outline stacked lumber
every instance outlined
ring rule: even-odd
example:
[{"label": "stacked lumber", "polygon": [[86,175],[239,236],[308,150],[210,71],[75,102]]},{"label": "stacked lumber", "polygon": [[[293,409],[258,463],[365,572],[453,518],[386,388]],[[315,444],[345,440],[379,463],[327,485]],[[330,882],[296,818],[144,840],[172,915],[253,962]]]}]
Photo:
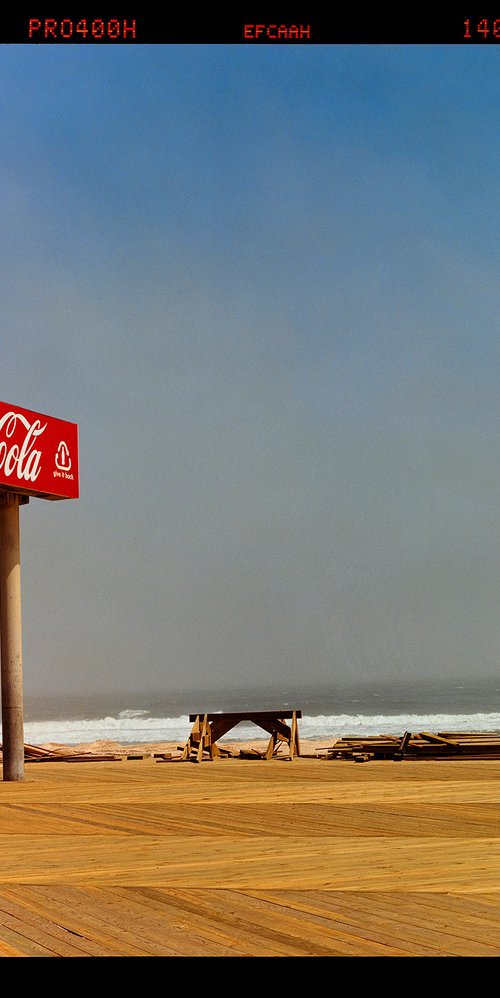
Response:
[{"label": "stacked lumber", "polygon": [[[169,752],[160,752],[156,753],[144,752],[98,753],[94,752],[72,753],[61,750],[51,750],[25,743],[24,748],[24,756],[25,762],[68,762],[133,761],[168,762],[180,760],[180,756],[176,757]],[[0,762],[2,757],[2,746],[0,742]]]},{"label": "stacked lumber", "polygon": [[123,756],[114,754],[100,755],[92,753],[70,754],[59,752],[49,753],[39,756],[31,755],[25,756],[25,762],[35,762],[39,763],[46,762],[67,762],[71,763],[82,762],[100,762],[121,761]]},{"label": "stacked lumber", "polygon": [[[24,744],[24,756],[25,762],[84,762],[107,761],[121,761],[122,755],[110,754],[104,755],[92,753],[71,754],[60,751],[50,750],[28,744]],[[0,744],[0,756],[2,752],[2,747]]]},{"label": "stacked lumber", "polygon": [[49,750],[44,749],[38,746],[31,745],[25,743],[24,748],[24,755],[25,761],[30,761],[53,756],[57,754]]},{"label": "stacked lumber", "polygon": [[56,762],[61,761],[74,762],[117,761],[172,761],[172,752],[162,752],[156,753],[135,751],[122,753],[103,753],[89,752],[76,754],[65,752],[61,750],[49,750],[36,746],[25,744],[25,762],[36,762],[49,761]]},{"label": "stacked lumber", "polygon": [[367,755],[371,758],[384,759],[394,759],[394,754],[400,747],[401,737],[383,734],[374,736],[346,736],[335,740],[332,746],[317,751],[327,753],[321,757],[331,759],[351,759]]},{"label": "stacked lumber", "polygon": [[413,759],[475,759],[500,759],[500,733],[490,732],[443,732],[433,733],[425,731],[414,733],[407,731],[401,737],[383,734],[375,736],[347,736],[336,739],[331,746],[318,750],[322,754],[319,758],[334,759],[348,759],[360,762],[372,759],[392,759],[399,762],[404,758]]}]

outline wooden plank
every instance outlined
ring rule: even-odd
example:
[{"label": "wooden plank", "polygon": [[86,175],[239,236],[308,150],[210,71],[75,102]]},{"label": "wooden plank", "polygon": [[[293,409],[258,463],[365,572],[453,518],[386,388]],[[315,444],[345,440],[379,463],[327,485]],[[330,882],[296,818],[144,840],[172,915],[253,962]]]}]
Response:
[{"label": "wooden plank", "polygon": [[298,729],[297,720],[297,712],[293,711],[291,730],[290,749],[290,754],[292,759],[296,755],[300,755],[300,746]]},{"label": "wooden plank", "polygon": [[[62,955],[57,940],[69,940],[79,949],[80,955],[99,956],[109,955],[107,949],[95,942],[85,937],[79,932],[66,929],[59,923],[47,916],[46,908],[43,897],[43,888],[30,889],[38,891],[38,904],[31,899],[28,891],[22,888],[3,888],[0,892],[0,905],[12,904],[16,911],[22,912],[22,918],[26,925],[34,925],[45,931],[50,937],[55,937],[56,941],[53,946],[58,955]],[[57,917],[61,918],[59,911]]]},{"label": "wooden plank", "polygon": [[207,715],[205,715],[203,721],[201,725],[199,736],[199,742],[196,757],[197,763],[201,762],[203,755],[204,741],[206,734],[206,730],[208,726]]},{"label": "wooden plank", "polygon": [[398,761],[403,759],[404,755],[409,743],[412,736],[410,731],[405,731],[405,732],[398,746],[394,751],[394,760]]},{"label": "wooden plank", "polygon": [[[14,905],[3,897],[0,897],[0,938],[4,933],[4,929],[13,929],[20,938],[19,943],[24,953],[28,953],[32,944],[39,945],[50,955],[69,956],[80,956],[88,955],[88,950],[84,947],[76,945],[78,938],[74,933],[70,933],[51,923],[46,920],[36,919],[18,905]],[[20,942],[25,939],[25,943]]]},{"label": "wooden plank", "polygon": [[[393,903],[393,893],[351,892],[347,895],[340,892],[252,892],[251,896],[279,903],[314,919],[320,918],[332,921],[334,926],[341,925],[362,939],[376,939],[389,945],[397,938],[400,947],[406,954],[437,955],[445,952],[451,955],[471,955],[471,949],[475,955],[492,956],[500,954],[499,932],[490,931],[487,940],[484,933],[485,927],[478,920],[471,934],[459,921],[450,920],[449,912],[439,919],[440,908],[423,908],[419,902],[421,895],[399,893],[397,902]],[[468,907],[468,898],[463,898],[460,910],[463,919]],[[426,895],[436,898],[436,904],[440,906],[442,895]],[[428,930],[432,923],[432,933]]]},{"label": "wooden plank", "polygon": [[[250,720],[259,721],[260,719],[267,720],[289,718],[293,717],[294,710],[284,710],[280,708],[279,710],[256,711],[223,712],[211,713],[205,715],[210,722],[219,720],[223,718],[228,720],[230,719],[237,723],[241,721]],[[204,716],[204,712],[199,712],[199,714],[190,714],[189,717],[190,722],[194,721],[199,716]],[[302,716],[302,711],[296,708],[295,713],[299,720]]]},{"label": "wooden plank", "polygon": [[276,746],[277,738],[276,732],[277,731],[273,730],[265,753],[265,759],[267,760],[271,759]]},{"label": "wooden plank", "polygon": [[429,732],[419,732],[419,737],[427,740],[441,744],[444,744],[456,750],[460,750],[456,740],[455,741],[449,738],[446,738],[442,736],[433,734]]},{"label": "wooden plank", "polygon": [[23,784],[4,784],[0,806],[0,955],[71,955],[74,951],[99,955],[500,955],[500,761],[405,761],[401,767],[380,760],[361,768],[352,762],[326,767],[316,759],[295,758],[293,767],[229,760],[218,766],[157,767],[130,762],[62,767],[54,762],[31,768]]}]

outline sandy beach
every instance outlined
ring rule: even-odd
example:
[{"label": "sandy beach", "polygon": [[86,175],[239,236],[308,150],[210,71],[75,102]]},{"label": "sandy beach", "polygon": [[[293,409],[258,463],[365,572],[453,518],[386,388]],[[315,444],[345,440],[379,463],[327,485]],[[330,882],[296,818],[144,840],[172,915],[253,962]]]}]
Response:
[{"label": "sandy beach", "polygon": [[[194,765],[159,763],[151,757],[134,761],[27,764],[23,783],[2,783],[0,791],[0,955],[10,956],[168,956],[500,955],[500,761],[373,761],[366,765],[301,758],[292,762],[228,759]],[[91,746],[109,752],[110,742]]]},{"label": "sandy beach", "polygon": [[[90,753],[98,755],[119,754],[140,754],[171,753],[178,756],[182,743],[177,741],[125,743],[109,740],[97,740],[90,742],[84,742],[73,745],[67,745],[56,742],[47,742],[40,746],[50,751],[60,751],[70,755],[76,755],[84,753]],[[240,741],[236,739],[219,742],[223,747],[238,753],[241,749],[245,750],[254,749],[258,751],[264,751],[268,744],[269,738]],[[318,748],[331,744],[332,738],[301,739],[301,749],[303,754],[310,755],[315,755]],[[281,754],[286,754],[286,748],[283,748]]]}]

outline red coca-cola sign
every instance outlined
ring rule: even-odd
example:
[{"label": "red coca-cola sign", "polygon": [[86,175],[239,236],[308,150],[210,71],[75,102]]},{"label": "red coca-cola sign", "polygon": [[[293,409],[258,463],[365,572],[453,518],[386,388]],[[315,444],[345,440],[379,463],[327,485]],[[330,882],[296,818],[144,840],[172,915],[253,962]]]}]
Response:
[{"label": "red coca-cola sign", "polygon": [[79,498],[78,448],[78,428],[76,424],[24,409],[18,406],[0,402],[0,489],[50,499]]}]

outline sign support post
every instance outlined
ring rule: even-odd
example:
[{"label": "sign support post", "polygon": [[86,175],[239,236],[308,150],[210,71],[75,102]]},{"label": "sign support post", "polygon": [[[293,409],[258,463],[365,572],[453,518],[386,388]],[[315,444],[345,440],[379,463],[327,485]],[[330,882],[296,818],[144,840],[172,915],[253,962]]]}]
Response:
[{"label": "sign support post", "polygon": [[78,426],[74,424],[0,401],[0,623],[3,781],[22,781],[24,777],[24,742],[20,560],[19,525],[19,506],[28,502],[30,496],[53,500],[79,498],[78,449]]},{"label": "sign support post", "polygon": [[27,497],[14,493],[0,493],[0,603],[1,665],[3,776],[4,781],[19,781],[24,779],[24,734],[23,711],[22,642],[19,522],[19,505],[28,501]]}]

